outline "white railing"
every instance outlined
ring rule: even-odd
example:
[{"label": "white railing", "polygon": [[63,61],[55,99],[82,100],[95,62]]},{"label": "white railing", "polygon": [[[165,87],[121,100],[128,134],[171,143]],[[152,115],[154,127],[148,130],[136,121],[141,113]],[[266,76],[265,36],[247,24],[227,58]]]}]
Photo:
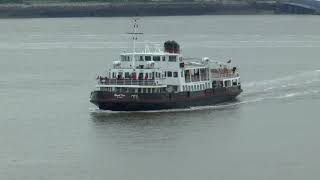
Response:
[{"label": "white railing", "polygon": [[239,74],[237,73],[211,73],[211,77],[214,78],[232,78],[239,77]]},{"label": "white railing", "polygon": [[207,81],[209,80],[209,77],[201,77],[201,78],[197,76],[193,76],[195,77],[187,77],[185,78],[185,82],[188,82],[186,83],[190,82],[194,82]]}]

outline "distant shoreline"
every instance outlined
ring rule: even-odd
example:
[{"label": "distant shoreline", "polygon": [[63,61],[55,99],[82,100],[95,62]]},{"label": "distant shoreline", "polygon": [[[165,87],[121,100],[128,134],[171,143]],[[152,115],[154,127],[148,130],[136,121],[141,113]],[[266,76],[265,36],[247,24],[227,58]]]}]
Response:
[{"label": "distant shoreline", "polygon": [[53,17],[110,17],[133,16],[164,16],[187,15],[199,15],[222,14],[274,14],[274,9],[273,5],[258,5],[254,4],[252,5],[244,3],[232,4],[221,4],[214,2],[157,2],[141,3],[137,2],[135,3],[59,3],[37,4],[16,4],[0,5],[0,18],[30,18]]}]

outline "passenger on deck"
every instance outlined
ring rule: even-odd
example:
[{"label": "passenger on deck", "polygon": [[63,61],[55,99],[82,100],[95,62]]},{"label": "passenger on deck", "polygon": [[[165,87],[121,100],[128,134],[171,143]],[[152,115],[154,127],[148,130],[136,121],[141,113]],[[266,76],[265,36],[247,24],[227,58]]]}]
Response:
[{"label": "passenger on deck", "polygon": [[234,75],[237,68],[235,67],[234,68],[233,66],[232,71]]},{"label": "passenger on deck", "polygon": [[136,73],[134,71],[131,75],[131,79],[134,80],[136,80]]}]

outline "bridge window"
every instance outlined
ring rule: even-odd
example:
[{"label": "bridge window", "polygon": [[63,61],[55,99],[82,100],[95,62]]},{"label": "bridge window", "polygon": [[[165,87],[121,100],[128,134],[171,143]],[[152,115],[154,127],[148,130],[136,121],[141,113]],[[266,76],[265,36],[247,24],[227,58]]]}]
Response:
[{"label": "bridge window", "polygon": [[145,56],[145,61],[151,61],[151,56]]},{"label": "bridge window", "polygon": [[166,59],[166,57],[164,56],[162,56],[162,61],[165,61]]},{"label": "bridge window", "polygon": [[178,72],[173,72],[173,77],[178,77]]},{"label": "bridge window", "polygon": [[153,56],[153,61],[160,61],[160,56]]},{"label": "bridge window", "polygon": [[169,56],[169,62],[176,62],[177,60],[177,56]]},{"label": "bridge window", "polygon": [[143,56],[140,56],[139,59],[139,61],[144,61]]},{"label": "bridge window", "polygon": [[126,56],[122,55],[120,57],[121,62],[122,61],[126,61]]},{"label": "bridge window", "polygon": [[171,71],[167,71],[167,75],[168,77],[172,77],[172,72]]},{"label": "bridge window", "polygon": [[128,56],[121,55],[120,60],[123,61],[130,61],[130,57]]}]

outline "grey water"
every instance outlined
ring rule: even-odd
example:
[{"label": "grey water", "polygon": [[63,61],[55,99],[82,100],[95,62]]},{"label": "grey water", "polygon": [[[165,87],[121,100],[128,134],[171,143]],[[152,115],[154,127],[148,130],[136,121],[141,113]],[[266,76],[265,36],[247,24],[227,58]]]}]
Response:
[{"label": "grey water", "polygon": [[264,179],[285,180],[316,179],[320,177],[320,130],[319,112],[320,98],[320,16],[251,15],[243,16],[210,16],[144,17],[140,19],[141,29],[145,34],[141,36],[139,42],[151,42],[160,44],[166,40],[175,40],[179,42],[185,57],[210,57],[215,60],[224,61],[232,60],[232,64],[239,67],[244,91],[236,101],[215,106],[195,107],[190,109],[147,112],[116,113],[97,110],[89,101],[89,95],[95,84],[95,77],[107,69],[107,64],[115,60],[120,52],[131,47],[130,37],[125,34],[130,28],[130,18],[100,18],[0,19],[0,179],[8,180],[63,179],[73,180],[128,179],[132,180],[151,179],[155,180],[170,179],[228,179],[249,180]]}]

